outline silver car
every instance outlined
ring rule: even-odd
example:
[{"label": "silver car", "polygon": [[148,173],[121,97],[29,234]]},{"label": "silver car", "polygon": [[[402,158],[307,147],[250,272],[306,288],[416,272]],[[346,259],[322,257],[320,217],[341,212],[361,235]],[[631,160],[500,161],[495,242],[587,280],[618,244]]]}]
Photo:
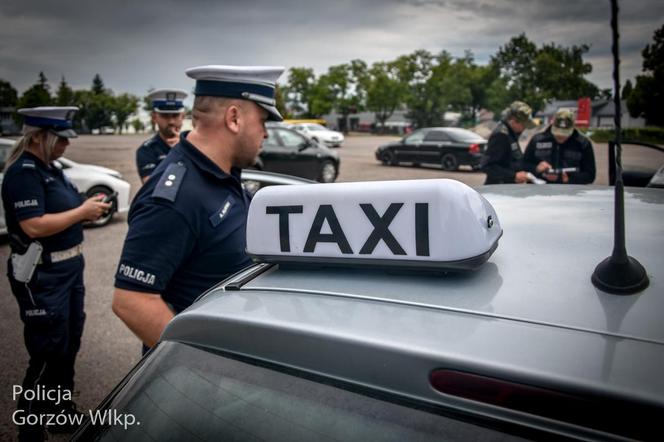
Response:
[{"label": "silver car", "polygon": [[[354,186],[344,183],[294,187],[291,193],[269,188],[255,195],[248,225],[248,250],[259,262],[214,287],[168,325],[159,343],[129,374],[76,433],[74,440],[504,440],[572,437],[587,440],[661,439],[661,418],[664,414],[664,229],[664,192],[656,189],[628,189],[625,196],[628,249],[647,269],[651,284],[637,295],[619,296],[597,289],[590,281],[595,266],[612,251],[614,189],[596,186],[489,186],[457,195],[440,191],[441,201],[456,200],[465,207],[465,215],[452,206],[427,202],[431,191],[408,187],[397,193],[393,184],[358,184],[365,197],[356,195]],[[123,425],[102,423],[108,412],[124,416]]]}]

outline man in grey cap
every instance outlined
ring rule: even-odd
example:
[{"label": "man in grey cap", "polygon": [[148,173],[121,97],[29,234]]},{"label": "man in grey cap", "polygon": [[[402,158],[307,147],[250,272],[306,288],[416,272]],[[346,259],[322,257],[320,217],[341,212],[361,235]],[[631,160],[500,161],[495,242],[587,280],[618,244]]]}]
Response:
[{"label": "man in grey cap", "polygon": [[528,182],[528,172],[524,170],[521,163],[523,156],[518,140],[520,134],[527,128],[531,128],[535,126],[531,118],[532,109],[525,102],[515,101],[503,112],[502,119],[489,137],[487,147],[480,164],[481,170],[487,174],[485,184],[524,183]]},{"label": "man in grey cap", "polygon": [[152,347],[158,340],[165,326],[172,317],[189,306],[198,296],[217,283],[251,263],[245,252],[246,245],[245,230],[250,197],[243,189],[240,179],[241,168],[253,165],[266,134],[265,121],[282,121],[274,100],[276,81],[285,68],[278,67],[203,66],[185,71],[196,83],[193,110],[194,130],[180,136],[180,141],[156,169],[134,199],[128,218],[129,228],[115,279],[113,310],[147,347]]},{"label": "man in grey cap", "polygon": [[544,131],[533,136],[524,153],[524,167],[531,172],[550,183],[575,184],[590,184],[595,180],[596,170],[593,147],[591,141],[575,128],[575,117],[573,111],[562,109],[557,111],[550,126]]},{"label": "man in grey cap", "polygon": [[151,92],[147,97],[153,106],[152,121],[156,124],[158,131],[154,136],[144,142],[138,149],[136,153],[136,163],[138,172],[142,182],[144,183],[162,160],[167,156],[173,146],[178,143],[181,129],[184,121],[185,111],[183,100],[188,95],[185,91],[174,89],[161,89]]}]

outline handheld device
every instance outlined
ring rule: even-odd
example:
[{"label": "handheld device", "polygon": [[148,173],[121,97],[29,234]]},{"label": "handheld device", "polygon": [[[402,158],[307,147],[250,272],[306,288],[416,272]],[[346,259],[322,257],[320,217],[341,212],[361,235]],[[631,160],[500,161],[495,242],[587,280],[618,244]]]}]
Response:
[{"label": "handheld device", "polygon": [[101,202],[105,203],[109,203],[116,199],[118,195],[118,192],[113,192],[112,194],[106,195],[102,201]]},{"label": "handheld device", "polygon": [[578,172],[579,170],[578,168],[574,167],[568,167],[564,168],[549,168],[547,172],[545,173],[554,174],[569,173]]}]

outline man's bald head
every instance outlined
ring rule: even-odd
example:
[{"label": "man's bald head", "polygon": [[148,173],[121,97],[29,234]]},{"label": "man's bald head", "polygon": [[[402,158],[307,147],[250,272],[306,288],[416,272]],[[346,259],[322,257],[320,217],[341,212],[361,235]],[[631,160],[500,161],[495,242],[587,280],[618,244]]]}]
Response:
[{"label": "man's bald head", "polygon": [[213,119],[218,119],[226,110],[233,100],[228,98],[207,96],[196,96],[193,104],[192,117],[195,122],[204,124],[208,123]]}]

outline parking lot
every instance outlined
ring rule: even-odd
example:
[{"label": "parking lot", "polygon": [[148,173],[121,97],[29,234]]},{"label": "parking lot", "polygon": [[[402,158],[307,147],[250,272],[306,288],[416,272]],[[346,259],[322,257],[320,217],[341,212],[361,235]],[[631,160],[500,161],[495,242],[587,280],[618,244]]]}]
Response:
[{"label": "parking lot", "polygon": [[[87,293],[86,302],[87,322],[77,363],[76,388],[80,393],[76,400],[83,411],[94,407],[140,358],[140,343],[111,311],[110,306],[113,289],[113,277],[126,231],[126,215],[117,217],[106,227],[86,230],[84,250],[86,265],[85,277]],[[9,249],[6,239],[0,239],[0,266],[3,276],[0,280],[0,332],[4,336],[0,343],[0,350],[3,354],[0,403],[0,440],[16,433],[10,418],[16,404],[12,399],[12,386],[21,382],[27,362],[27,355],[22,342],[22,328],[16,303],[11,294],[5,274]],[[471,186],[480,186],[484,180],[484,174],[467,169],[456,172],[444,172],[438,167],[386,167],[375,160],[374,153],[377,146],[397,138],[355,135],[350,135],[340,149],[341,167],[338,181],[382,180],[428,178],[450,178],[459,180]],[[65,155],[75,161],[105,166],[119,171],[132,184],[132,196],[140,186],[134,163],[134,151],[145,138],[145,134],[121,136],[83,136],[74,140]],[[626,152],[625,164],[645,166],[661,160],[650,157],[659,154],[635,148]],[[600,144],[595,146],[598,175],[595,184],[607,184],[607,162],[606,145]]]}]

